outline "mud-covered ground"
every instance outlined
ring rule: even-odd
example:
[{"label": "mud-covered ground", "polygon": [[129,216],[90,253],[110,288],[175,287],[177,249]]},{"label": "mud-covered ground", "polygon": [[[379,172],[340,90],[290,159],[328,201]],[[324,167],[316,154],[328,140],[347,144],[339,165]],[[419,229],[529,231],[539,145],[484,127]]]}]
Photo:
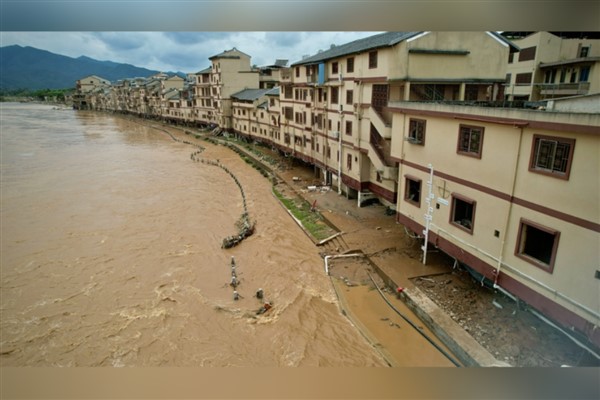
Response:
[{"label": "mud-covered ground", "polygon": [[555,328],[543,321],[528,310],[526,305],[519,304],[502,293],[481,285],[466,270],[450,266],[447,273],[412,279],[413,283],[424,292],[454,320],[491,353],[497,359],[519,367],[596,366],[600,366],[599,360]]},{"label": "mud-covered ground", "polygon": [[[454,267],[453,260],[440,253],[428,258],[428,266],[435,264],[435,274],[413,278],[411,282],[429,297],[498,360],[519,367],[600,366],[600,360],[555,328],[544,322],[529,311],[526,305],[517,303],[502,293],[481,285],[464,269]],[[357,246],[369,254],[376,247],[381,247],[381,240],[393,242],[397,246],[386,251],[388,257],[394,257],[398,265],[421,259],[420,243],[407,238],[403,227],[397,223],[393,230],[389,228],[394,217],[385,212],[373,213],[370,207],[358,208],[342,196],[332,193],[327,195],[326,209],[322,211],[326,217],[333,214],[338,218],[346,216],[354,222],[359,221],[366,229],[358,228],[360,244],[354,243],[348,235],[344,235],[347,246],[353,249]],[[314,171],[286,158],[280,158],[275,151],[258,146],[252,146],[253,152],[263,153],[272,161],[278,159],[280,165],[276,169],[280,177],[289,180],[291,185],[299,188],[314,183]],[[364,271],[344,270],[344,276],[356,284],[366,284]],[[378,235],[369,235],[373,227],[387,226],[385,239]],[[289,177],[303,177],[299,183]],[[598,348],[590,348],[596,355],[600,353]],[[319,205],[324,206],[324,200],[319,199]],[[377,256],[371,259],[377,263]],[[308,201],[314,201],[307,195]]]}]

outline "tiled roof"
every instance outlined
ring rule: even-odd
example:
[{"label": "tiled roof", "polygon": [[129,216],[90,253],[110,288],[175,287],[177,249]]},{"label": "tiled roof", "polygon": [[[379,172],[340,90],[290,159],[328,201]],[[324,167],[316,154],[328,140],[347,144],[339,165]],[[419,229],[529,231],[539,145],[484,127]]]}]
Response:
[{"label": "tiled roof", "polygon": [[204,69],[200,71],[199,70],[196,74],[198,75],[199,74],[204,74],[211,73],[212,71],[212,67],[208,67]]},{"label": "tiled roof", "polygon": [[343,56],[362,52],[373,49],[392,46],[420,33],[421,32],[386,32],[340,45],[331,48],[292,64],[292,66],[317,63]]},{"label": "tiled roof", "polygon": [[249,55],[240,51],[234,47],[230,50],[228,50],[208,58],[211,60],[219,58],[232,58],[236,59],[241,57],[240,56],[235,54],[231,54],[234,52],[237,52],[246,56],[250,57]]},{"label": "tiled roof", "polygon": [[[382,47],[390,47],[410,38],[418,35],[424,32],[386,32],[344,44],[336,46],[294,63],[291,65],[293,66],[319,63],[331,59],[347,55],[355,54]],[[510,47],[512,51],[519,51],[518,47],[501,35],[495,32],[488,32],[493,36]]]},{"label": "tiled roof", "polygon": [[233,94],[232,93],[231,97],[239,100],[244,100],[253,101],[263,96],[273,89],[245,89],[241,91]]},{"label": "tiled roof", "polygon": [[280,93],[280,87],[278,86],[276,86],[272,88],[264,95],[269,95],[276,96],[278,97]]}]

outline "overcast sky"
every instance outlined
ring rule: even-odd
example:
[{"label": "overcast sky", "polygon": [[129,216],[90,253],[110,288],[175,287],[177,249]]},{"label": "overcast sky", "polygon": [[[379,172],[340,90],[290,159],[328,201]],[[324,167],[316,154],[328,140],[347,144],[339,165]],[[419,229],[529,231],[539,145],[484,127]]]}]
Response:
[{"label": "overcast sky", "polygon": [[339,45],[374,34],[379,32],[0,32],[0,42],[2,47],[12,45],[29,46],[72,57],[86,56],[99,60],[107,60],[162,71],[196,72],[210,66],[209,57],[235,47],[251,56],[251,63],[260,66],[273,64],[276,59],[288,59],[290,64],[300,60],[303,56],[316,54],[320,49],[325,50],[333,44]]}]

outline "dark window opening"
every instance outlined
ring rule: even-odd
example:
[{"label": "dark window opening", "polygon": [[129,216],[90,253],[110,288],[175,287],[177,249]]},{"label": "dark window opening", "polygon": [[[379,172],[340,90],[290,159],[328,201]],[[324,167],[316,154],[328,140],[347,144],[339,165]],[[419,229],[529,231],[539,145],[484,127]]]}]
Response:
[{"label": "dark window opening", "polygon": [[532,47],[522,49],[519,53],[519,62],[533,60],[535,59],[536,51],[536,46],[532,46]]},{"label": "dark window opening", "polygon": [[338,66],[338,62],[333,62],[332,65],[332,74],[337,74],[339,69]]},{"label": "dark window opening", "polygon": [[332,87],[331,90],[331,103],[333,104],[337,104],[338,102],[338,88],[336,87]]},{"label": "dark window opening", "polygon": [[354,58],[352,57],[347,59],[347,72],[350,73],[354,72]]},{"label": "dark window opening", "polygon": [[451,222],[455,225],[468,232],[472,233],[474,224],[475,202],[471,200],[453,195],[452,200],[452,205]]},{"label": "dark window opening", "polygon": [[532,73],[520,73],[516,75],[515,82],[516,85],[526,86],[531,84],[532,78]]},{"label": "dark window opening", "polygon": [[410,119],[409,124],[409,129],[408,140],[410,143],[424,145],[425,135],[426,120]]},{"label": "dark window opening", "polygon": [[353,104],[353,90],[347,90],[346,93],[346,104],[351,105]]},{"label": "dark window opening", "polygon": [[404,197],[406,201],[420,207],[421,184],[421,180],[416,178],[406,176],[406,180],[405,193],[405,197]]},{"label": "dark window opening", "polygon": [[586,67],[582,67],[580,71],[580,76],[579,81],[582,82],[587,82],[589,78],[590,68],[589,66],[584,66]]},{"label": "dark window opening", "polygon": [[554,265],[555,259],[560,233],[526,220],[521,220],[516,251],[516,255],[535,265],[552,272]]},{"label": "dark window opening", "polygon": [[369,53],[369,69],[377,68],[377,51],[373,51]]}]

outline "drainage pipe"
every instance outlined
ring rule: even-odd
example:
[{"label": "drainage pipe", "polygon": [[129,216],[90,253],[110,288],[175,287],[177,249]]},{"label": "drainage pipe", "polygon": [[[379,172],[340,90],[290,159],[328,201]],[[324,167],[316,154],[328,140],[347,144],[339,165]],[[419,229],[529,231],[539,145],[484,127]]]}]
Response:
[{"label": "drainage pipe", "polygon": [[416,325],[407,317],[394,307],[381,290],[375,282],[370,273],[366,272],[377,290],[386,303],[401,317],[432,345],[439,351],[451,362],[458,367],[463,366],[457,361],[427,335]]},{"label": "drainage pipe", "polygon": [[576,344],[580,347],[586,350],[595,357],[600,360],[600,355],[599,355],[589,348],[570,335],[551,321],[536,311],[532,309],[529,309],[530,312],[540,319],[561,332],[574,342]]},{"label": "drainage pipe", "polygon": [[[540,281],[503,262],[501,263],[505,268],[527,280],[534,283],[545,290],[575,306],[581,310],[586,312],[595,318],[600,319],[600,313],[599,313],[563,294]],[[457,237],[451,233],[441,228],[434,224],[430,225],[435,228],[438,236],[440,232],[445,234],[455,240],[467,246],[497,262],[500,260],[498,258],[471,244]]]}]

